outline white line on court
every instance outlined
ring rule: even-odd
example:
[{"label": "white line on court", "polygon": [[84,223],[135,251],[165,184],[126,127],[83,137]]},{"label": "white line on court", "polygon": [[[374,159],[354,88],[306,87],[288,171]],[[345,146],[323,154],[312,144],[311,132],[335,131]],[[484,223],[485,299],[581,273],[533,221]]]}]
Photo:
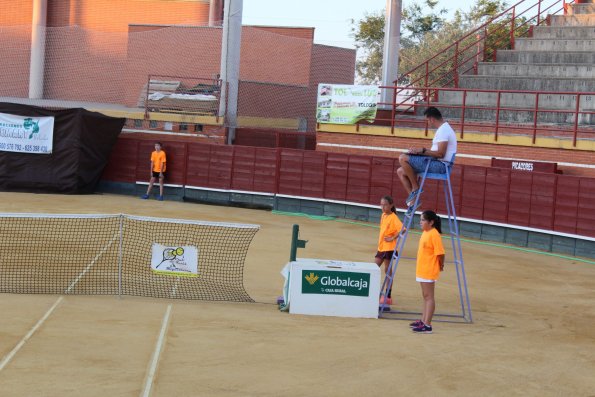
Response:
[{"label": "white line on court", "polygon": [[159,337],[156,345],[151,364],[143,392],[141,394],[142,397],[146,397],[150,396],[153,381],[159,360],[161,351],[162,350],[165,339],[166,332],[169,324],[169,321],[172,305],[168,305],[168,306],[162,322],[162,325]]},{"label": "white line on court", "polygon": [[27,341],[37,330],[45,321],[51,314],[56,307],[60,304],[64,297],[59,297],[57,300],[45,314],[34,326],[25,336],[13,349],[13,350],[4,357],[0,363],[0,372],[7,365],[14,356],[23,346]]},{"label": "white line on court", "polygon": [[180,277],[177,277],[174,285],[172,289],[172,291],[170,295],[171,298],[175,298],[176,296],[178,286],[180,279]]},{"label": "white line on court", "polygon": [[64,293],[67,294],[73,289],[80,280],[89,270],[104,253],[111,247],[114,242],[119,236],[120,235],[116,235],[95,257],[85,269],[74,279]]}]

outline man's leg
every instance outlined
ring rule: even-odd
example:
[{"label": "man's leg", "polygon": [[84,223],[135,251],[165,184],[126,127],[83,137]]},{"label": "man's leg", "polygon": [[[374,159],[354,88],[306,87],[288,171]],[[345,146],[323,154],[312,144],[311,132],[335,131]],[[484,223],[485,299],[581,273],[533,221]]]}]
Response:
[{"label": "man's leg", "polygon": [[419,189],[419,185],[417,181],[417,175],[411,166],[408,161],[410,157],[406,154],[401,154],[399,158],[399,162],[401,166],[397,171],[400,180],[403,185],[409,194],[414,191]]}]

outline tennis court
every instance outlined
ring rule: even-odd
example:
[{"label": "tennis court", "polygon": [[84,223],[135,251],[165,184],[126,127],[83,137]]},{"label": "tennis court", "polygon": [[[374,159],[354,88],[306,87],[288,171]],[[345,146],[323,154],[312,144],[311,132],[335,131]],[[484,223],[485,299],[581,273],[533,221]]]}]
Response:
[{"label": "tennis court", "polygon": [[[388,394],[526,396],[595,395],[595,361],[592,354],[595,341],[595,263],[588,261],[552,256],[478,242],[462,242],[473,311],[474,324],[435,323],[433,335],[413,335],[405,321],[356,319],[293,315],[279,312],[275,303],[283,282],[279,272],[288,259],[292,224],[299,223],[301,238],[308,240],[307,249],[298,251],[298,256],[372,262],[378,230],[369,224],[283,215],[264,211],[172,202],[161,202],[114,195],[65,196],[60,195],[1,193],[0,212],[123,214],[262,225],[249,249],[244,270],[244,287],[256,303],[193,301],[122,296],[81,296],[0,294],[0,396],[296,396],[375,395]],[[398,301],[398,309],[417,311],[421,305],[421,295],[415,279],[413,262],[405,261],[399,265],[393,297]],[[456,276],[447,265],[436,290],[437,312],[458,312]],[[414,257],[417,247],[418,235],[411,233],[404,256]]]}]

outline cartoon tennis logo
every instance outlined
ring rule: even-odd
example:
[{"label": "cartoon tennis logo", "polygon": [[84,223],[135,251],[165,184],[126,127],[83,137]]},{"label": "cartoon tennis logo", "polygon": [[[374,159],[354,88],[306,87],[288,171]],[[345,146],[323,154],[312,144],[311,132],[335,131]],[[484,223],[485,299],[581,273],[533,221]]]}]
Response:
[{"label": "cartoon tennis logo", "polygon": [[172,266],[176,268],[175,264],[181,260],[183,263],[183,259],[184,250],[181,246],[176,248],[168,248],[164,249],[162,255],[163,259],[161,261],[155,268],[159,268],[162,264],[166,262],[171,262],[166,267]]},{"label": "cartoon tennis logo", "polygon": [[198,247],[194,246],[180,246],[182,245],[168,246],[154,243],[152,249],[151,269],[155,272],[164,275],[171,275],[191,277],[198,277]]}]

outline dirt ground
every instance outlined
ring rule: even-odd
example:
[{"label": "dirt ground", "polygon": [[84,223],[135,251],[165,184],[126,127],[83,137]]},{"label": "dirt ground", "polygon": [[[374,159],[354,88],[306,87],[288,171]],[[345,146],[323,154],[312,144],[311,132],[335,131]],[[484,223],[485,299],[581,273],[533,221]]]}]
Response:
[{"label": "dirt ground", "polygon": [[[368,225],[281,215],[265,211],[141,199],[112,195],[71,196],[0,193],[0,212],[97,213],[118,213],[257,224],[262,225],[249,250],[245,270],[245,287],[257,303],[225,303],[104,296],[73,296],[0,294],[0,361],[24,340],[24,344],[0,370],[0,396],[134,396],[145,395],[160,396],[395,396],[404,395],[467,396],[595,396],[595,263],[487,245],[481,242],[462,242],[474,320],[474,324],[434,323],[433,335],[413,335],[405,321],[303,316],[279,312],[275,303],[284,282],[279,272],[288,259],[292,223],[300,224],[300,237],[309,241],[297,254],[303,257],[372,262],[378,230]],[[399,310],[416,311],[421,308],[421,293],[414,279],[413,262],[399,264],[394,295]],[[459,311],[455,273],[448,265],[436,289],[438,313]],[[154,354],[168,307],[171,311],[158,362],[152,367]],[[403,256],[414,257],[419,235],[411,233]],[[55,303],[55,308],[33,334],[27,334]]]}]

